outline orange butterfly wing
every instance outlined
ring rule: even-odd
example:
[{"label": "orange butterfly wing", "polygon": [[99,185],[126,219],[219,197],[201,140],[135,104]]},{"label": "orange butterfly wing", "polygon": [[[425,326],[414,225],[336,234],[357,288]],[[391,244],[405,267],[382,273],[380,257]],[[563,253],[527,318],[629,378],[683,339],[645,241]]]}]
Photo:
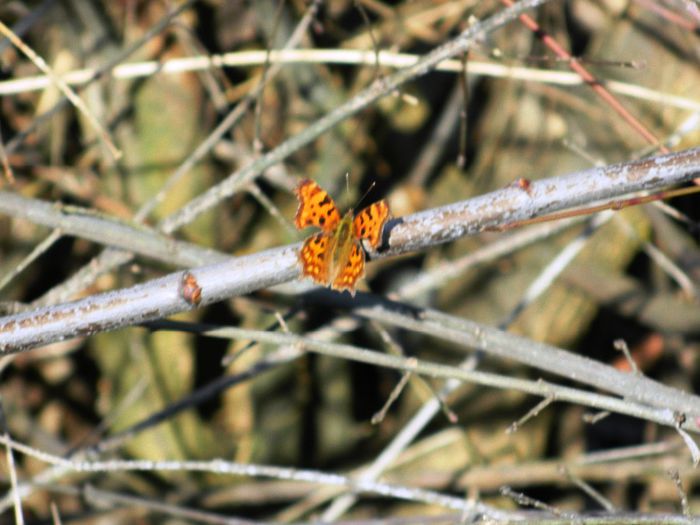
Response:
[{"label": "orange butterfly wing", "polygon": [[307,238],[304,243],[299,254],[302,265],[302,275],[310,277],[315,281],[327,286],[329,279],[329,267],[328,260],[329,248],[328,248],[331,238],[329,234],[325,232],[321,232]]},{"label": "orange butterfly wing", "polygon": [[315,182],[306,178],[295,188],[295,193],[299,201],[299,206],[295,218],[295,225],[298,229],[302,229],[308,226],[316,226],[327,232],[334,230],[340,221],[340,214],[332,198]]},{"label": "orange butterfly wing", "polygon": [[381,200],[361,210],[354,218],[354,230],[355,234],[358,239],[367,239],[371,247],[375,249],[380,245],[383,228],[390,215],[389,207],[385,200]]},{"label": "orange butterfly wing", "polygon": [[365,258],[364,253],[358,241],[353,241],[352,247],[345,265],[338,274],[332,284],[332,288],[339,290],[348,289],[353,297],[355,293],[355,286],[357,281],[364,276]]}]

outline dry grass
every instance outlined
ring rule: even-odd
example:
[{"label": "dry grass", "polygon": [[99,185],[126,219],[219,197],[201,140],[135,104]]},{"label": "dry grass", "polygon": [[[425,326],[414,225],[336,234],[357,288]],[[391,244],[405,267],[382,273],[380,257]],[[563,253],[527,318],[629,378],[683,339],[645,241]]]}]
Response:
[{"label": "dry grass", "polygon": [[[643,195],[691,185],[700,167],[700,77],[697,60],[700,7],[691,1],[531,1],[530,20],[496,2],[336,0],[328,1],[97,2],[48,0],[0,5],[3,68],[0,84],[1,252],[0,389],[5,491],[0,507],[3,523],[165,522],[222,523],[392,520],[397,523],[528,520],[539,523],[681,523],[700,508],[696,491],[700,399],[694,393],[699,375],[700,292],[699,201],[695,193],[642,205]],[[309,177],[328,189],[343,210],[386,197],[394,215],[355,298],[298,281],[294,186]],[[614,210],[591,213],[600,202]]]}]

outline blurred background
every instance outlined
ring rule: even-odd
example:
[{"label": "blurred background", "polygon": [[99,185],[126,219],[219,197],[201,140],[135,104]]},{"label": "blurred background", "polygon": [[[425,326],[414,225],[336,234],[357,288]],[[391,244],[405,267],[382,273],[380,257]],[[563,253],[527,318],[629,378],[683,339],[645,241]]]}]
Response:
[{"label": "blurred background", "polygon": [[[299,133],[370,85],[395,72],[391,59],[400,53],[421,56],[505,7],[497,2],[412,0],[254,1],[219,0],[185,1],[7,1],[0,5],[1,19],[59,75],[86,69],[87,80],[72,86],[124,156],[115,160],[95,126],[51,82],[30,83],[42,71],[5,38],[0,43],[0,128],[6,163],[2,190],[35,201],[77,206],[137,229],[141,223],[154,228],[207,189]],[[397,371],[309,354],[259,370],[254,367],[277,350],[272,346],[134,327],[54,344],[2,360],[0,392],[7,430],[14,439],[61,457],[119,438],[100,458],[195,460],[212,458],[348,473],[373,461],[442,383],[413,379],[377,423],[371,421],[402,377]],[[385,198],[397,217],[516,184],[658,153],[572,73],[530,30],[516,21],[483,37],[447,71],[434,71],[409,82],[288,155],[236,193],[169,235],[235,257],[304,239],[292,226],[297,202],[291,191],[301,178],[312,178],[329,191],[343,210]],[[690,194],[665,205],[626,208],[587,235],[582,251],[540,297],[512,315],[528,288],[550,262],[584,230],[582,220],[481,264],[460,263],[463,257],[524,230],[485,233],[426,251],[370,264],[358,293],[384,295],[494,326],[582,354],[627,371],[631,365],[613,343],[622,338],[644,375],[692,393],[699,385],[699,198]],[[553,403],[511,435],[504,432],[540,400],[515,391],[464,385],[444,401],[452,414],[439,413],[381,478],[388,482],[473,497],[503,509],[518,509],[515,499],[498,491],[503,485],[560,509],[583,512],[605,509],[579,482],[588,483],[618,510],[680,513],[680,495],[668,469],[678,470],[692,509],[697,507],[694,470],[686,447],[674,430],[616,414],[599,419],[585,407]],[[626,108],[673,151],[698,145],[700,106],[700,10],[692,0],[573,0],[547,3],[531,13],[543,29],[607,85]],[[185,508],[264,521],[308,521],[320,516],[330,499],[316,484],[185,472],[58,475],[22,501],[26,523],[47,523],[53,503],[63,523],[206,522],[172,509]],[[0,306],[8,313],[134,285],[183,267],[137,254],[109,263],[104,245],[41,225],[24,216],[0,215]],[[456,365],[465,357],[464,349],[426,336],[357,319],[292,285],[239,297],[177,316],[180,321],[278,331],[280,315],[291,332],[319,334],[336,341]],[[355,520],[445,514],[439,506],[369,496],[344,515]],[[478,368],[509,376],[537,379],[548,375],[516,363],[486,357]],[[192,57],[227,57],[229,66],[167,70],[167,65]],[[19,479],[28,480],[47,472],[44,462],[16,455]],[[318,50],[364,51],[364,63],[342,64],[320,57]],[[237,107],[240,115],[198,160],[192,154]],[[279,68],[264,51],[289,45],[307,52]],[[585,459],[593,452],[625,450],[611,464]],[[408,286],[431,274],[435,279],[402,295]],[[12,522],[12,509],[6,498],[0,520]],[[234,64],[248,51],[263,51],[245,64]],[[373,60],[377,50],[393,53],[380,65]],[[447,281],[436,268],[457,268]],[[3,485],[9,490],[9,470],[2,462]],[[167,503],[172,511],[154,509],[152,503]],[[151,201],[165,187],[161,202]]]}]

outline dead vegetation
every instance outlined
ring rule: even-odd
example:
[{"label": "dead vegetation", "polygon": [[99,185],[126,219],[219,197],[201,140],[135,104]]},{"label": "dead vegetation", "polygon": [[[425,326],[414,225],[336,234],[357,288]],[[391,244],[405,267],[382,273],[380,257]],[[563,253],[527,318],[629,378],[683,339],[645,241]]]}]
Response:
[{"label": "dead vegetation", "polygon": [[[685,523],[699,507],[696,492],[700,399],[697,395],[700,312],[699,200],[694,193],[644,204],[644,195],[692,185],[700,167],[699,6],[695,1],[529,0],[528,19],[509,2],[333,0],[166,2],[44,1],[1,4],[3,70],[0,85],[3,185],[0,191],[1,393],[4,494],[1,505],[3,523],[173,522],[220,523],[393,520],[398,523],[529,520],[534,523]],[[354,298],[298,281],[294,188],[301,178],[312,178],[332,194],[343,211],[386,198],[394,216]],[[40,316],[54,330],[21,331]],[[562,212],[555,220],[530,225],[528,220]]]}]

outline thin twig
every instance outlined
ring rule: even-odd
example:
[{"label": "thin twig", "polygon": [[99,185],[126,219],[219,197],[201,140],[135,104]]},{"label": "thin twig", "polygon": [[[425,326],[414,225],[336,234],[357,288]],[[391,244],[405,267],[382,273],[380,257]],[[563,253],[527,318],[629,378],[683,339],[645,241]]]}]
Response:
[{"label": "thin twig", "polygon": [[608,512],[612,513],[617,512],[618,509],[606,498],[597,490],[588,483],[572,473],[568,468],[562,466],[561,470],[571,482],[579,488],[590,497],[596,501]]},{"label": "thin twig", "polygon": [[51,511],[52,518],[54,525],[61,525],[62,523],[57,505],[56,505],[55,501],[51,501],[50,507]]},{"label": "thin twig", "polygon": [[682,511],[684,516],[690,517],[690,511],[687,494],[683,487],[678,471],[674,469],[669,472],[669,474],[676,487],[681,503]]},{"label": "thin twig", "polygon": [[190,523],[199,523],[211,525],[260,525],[262,522],[232,517],[228,515],[214,513],[165,502],[156,496],[149,498],[124,494],[98,489],[91,485],[87,485],[82,492],[85,501],[97,507],[102,507],[106,505],[132,509],[145,509],[153,513],[157,513]]},{"label": "thin twig", "polygon": [[[426,396],[421,394],[429,393],[429,398],[434,398],[438,400],[445,416],[450,423],[454,424],[458,422],[458,417],[445,402],[444,397],[439,394],[430,383],[420,376],[413,375],[409,378],[413,380],[411,382],[415,387],[422,386],[426,388],[418,390],[419,395],[421,395],[421,399],[426,400]],[[393,355],[404,356],[406,355],[402,348],[392,337],[387,329],[381,324],[370,321],[370,326],[378,333],[385,344],[388,352]]]},{"label": "thin twig", "polygon": [[287,234],[293,237],[297,236],[297,231],[291,222],[283,216],[279,209],[270,198],[261,191],[257,184],[253,182],[246,188],[247,192],[255,198],[258,202],[270,215],[273,218],[277,221],[280,226],[286,230]]},{"label": "thin twig", "polygon": [[353,4],[360,14],[366,27],[367,32],[372,43],[372,47],[374,54],[374,80],[377,80],[381,76],[380,61],[379,56],[380,52],[379,46],[372,27],[371,22],[363,5],[359,0],[353,0]]},{"label": "thin twig", "polygon": [[[268,77],[270,70],[270,53],[274,45],[274,41],[280,26],[285,4],[285,0],[280,0],[277,4],[270,33],[267,44],[265,61],[263,65],[263,71],[262,76],[257,87],[254,91],[256,93],[254,107],[254,127],[253,150],[256,155],[260,153],[263,149],[262,134],[262,108],[265,89],[269,82]],[[265,4],[261,4],[258,9],[264,9]]]},{"label": "thin twig", "polygon": [[457,162],[457,166],[461,169],[465,168],[467,160],[468,115],[468,110],[470,89],[468,78],[468,64],[469,52],[467,51],[461,58],[462,66],[462,70],[459,76],[459,84],[462,95],[461,106],[459,113],[459,120],[460,124],[459,133],[459,152]]},{"label": "thin twig", "polygon": [[[35,248],[21,261],[10,271],[5,274],[0,281],[0,291],[2,291],[9,283],[35,260],[44,253],[61,237],[62,233],[60,229],[54,229],[45,239],[35,246]],[[2,207],[2,197],[0,194],[0,210]]]},{"label": "thin twig", "polygon": [[[619,222],[623,227],[626,233],[641,242],[644,251],[650,259],[654,262],[673,279],[690,300],[697,300],[700,295],[700,290],[692,278],[685,273],[674,261],[653,244],[645,239],[642,239],[638,232],[632,226],[629,222],[620,216],[618,216]],[[666,204],[661,208],[661,212],[666,210]]]},{"label": "thin twig", "polygon": [[[593,483],[624,484],[637,480],[642,476],[653,477],[664,477],[670,465],[682,465],[683,474],[692,482],[699,478],[700,474],[688,461],[688,455],[683,453],[684,445],[677,440],[669,441],[638,446],[615,448],[568,458],[565,464],[566,470],[578,478]],[[473,465],[455,481],[453,472],[445,472],[444,478],[436,477],[434,482],[436,487],[448,482],[458,490],[469,487],[488,492],[495,490],[504,484],[520,487],[555,485],[560,486],[563,480],[561,475],[562,463],[561,457],[547,460],[524,461],[516,464],[497,464]],[[384,476],[387,481],[395,479],[406,479],[406,475],[399,466],[396,473],[389,471]],[[460,441],[465,437],[461,433],[453,441]]]},{"label": "thin twig", "polygon": [[[16,466],[14,458],[13,450],[10,446],[6,446],[6,452],[7,468],[9,472],[11,493],[14,508],[15,522],[16,525],[24,525],[24,521],[21,498],[19,493]],[[5,415],[4,404],[0,401],[0,435],[9,440],[10,436]]]},{"label": "thin twig", "polygon": [[[432,130],[430,139],[426,141],[420,153],[414,162],[410,171],[405,177],[408,182],[417,186],[424,186],[444,152],[449,140],[453,139],[453,129],[461,117],[463,107],[469,102],[463,98],[463,92],[459,84],[453,88],[442,109],[441,114]],[[462,146],[460,140],[460,152]]]},{"label": "thin twig", "polygon": [[639,374],[640,372],[638,368],[637,364],[631,354],[628,346],[625,340],[620,338],[621,339],[617,339],[612,343],[615,349],[622,352],[632,371],[632,373]]},{"label": "thin twig", "polygon": [[540,273],[527,289],[518,303],[498,325],[504,328],[510,326],[521,313],[531,304],[541,297],[544,293],[584,248],[587,242],[598,229],[614,216],[613,212],[608,211],[592,216],[587,223],[586,228],[559,253]]},{"label": "thin twig", "polygon": [[466,511],[471,515],[483,514],[494,518],[503,517],[513,517],[512,513],[501,511],[492,507],[431,491],[402,486],[393,486],[385,483],[357,481],[338,474],[329,474],[324,472],[255,464],[245,464],[216,459],[208,461],[174,461],[126,460],[90,461],[76,461],[49,454],[27,446],[0,435],[0,443],[13,449],[49,464],[62,467],[70,471],[79,472],[177,472],[204,472],[222,475],[264,477],[327,485],[343,486],[359,492],[374,494],[405,500],[422,502],[462,511]]},{"label": "thin twig", "polygon": [[457,259],[450,261],[443,261],[432,267],[425,269],[411,281],[402,285],[394,294],[403,299],[414,298],[431,290],[441,288],[451,281],[457,279],[471,269],[515,252],[520,249],[562,232],[586,220],[586,217],[581,216],[564,220],[533,225],[499,237],[489,244],[481,247]]},{"label": "thin twig", "polygon": [[392,390],[383,407],[373,415],[370,422],[374,425],[381,423],[386,416],[386,414],[390,408],[400,395],[411,377],[412,373],[407,371],[402,374],[402,375],[400,380]]},{"label": "thin twig", "polygon": [[553,395],[549,395],[543,399],[534,407],[530,410],[523,416],[509,426],[506,430],[506,434],[512,434],[518,431],[521,426],[526,422],[531,419],[535,417],[556,400],[556,396],[552,394]]},{"label": "thin twig", "polygon": [[501,495],[508,497],[514,500],[518,505],[529,506],[537,509],[546,511],[556,516],[565,517],[573,522],[577,521],[576,516],[562,511],[554,507],[534,498],[528,496],[523,493],[516,493],[509,487],[502,487],[500,491]]},{"label": "thin twig", "polygon": [[15,183],[15,179],[13,171],[9,161],[2,136],[2,127],[0,124],[0,164],[2,164],[3,173],[7,182],[7,183],[11,185]]},{"label": "thin twig", "polygon": [[607,411],[601,411],[603,412],[589,413],[583,414],[582,419],[585,423],[593,425],[606,418],[611,414]]},{"label": "thin twig", "polygon": [[[258,66],[265,63],[267,52],[251,50],[215,55],[171,59],[163,62],[152,61],[121,64],[113,68],[111,76],[116,79],[131,79],[151,76],[155,74],[178,74],[217,67],[235,67]],[[485,76],[568,86],[586,85],[578,74],[564,71],[539,69],[507,65],[500,63],[469,60],[469,72],[471,76]],[[271,50],[269,58],[270,63],[286,65],[312,64],[374,65],[375,53],[367,51],[352,49],[299,49],[295,50]],[[680,109],[700,112],[700,101],[668,93],[664,93],[634,84],[605,79],[604,85],[614,93]],[[52,83],[46,76],[34,76],[0,81],[0,95],[8,95],[44,89]],[[400,69],[414,64],[421,58],[416,55],[381,50],[379,54],[380,66]],[[91,68],[66,73],[62,77],[68,84],[80,86],[92,79],[95,73]],[[463,70],[460,60],[444,60],[435,66],[436,71],[459,73]]]},{"label": "thin twig", "polygon": [[[246,339],[277,345],[296,345],[300,348],[333,357],[341,358],[393,369],[425,375],[429,377],[451,379],[504,389],[512,389],[547,398],[553,397],[560,401],[569,401],[589,406],[643,418],[678,429],[678,422],[673,413],[666,408],[657,409],[631,400],[625,400],[541,381],[526,380],[435,363],[417,359],[389,355],[350,345],[318,341],[292,334],[286,334],[228,327],[229,328],[213,328],[205,331],[197,330],[199,334],[212,337]],[[647,379],[651,384],[647,386],[656,393],[669,389],[679,396],[689,396],[682,392]],[[690,420],[684,422],[686,427],[700,433],[700,425]],[[614,368],[594,362],[590,363],[616,372]],[[571,354],[570,364],[577,367],[575,354]],[[183,324],[177,324],[181,329],[187,327]]]},{"label": "thin twig", "polygon": [[97,132],[103,142],[114,160],[118,160],[122,156],[122,152],[115,146],[111,139],[107,130],[89,109],[82,100],[63,80],[60,76],[56,75],[48,64],[28,46],[8,27],[0,20],[0,32],[7,38],[39,68],[43,72],[50,78],[52,82],[64,95],[85,117],[90,124]]}]

